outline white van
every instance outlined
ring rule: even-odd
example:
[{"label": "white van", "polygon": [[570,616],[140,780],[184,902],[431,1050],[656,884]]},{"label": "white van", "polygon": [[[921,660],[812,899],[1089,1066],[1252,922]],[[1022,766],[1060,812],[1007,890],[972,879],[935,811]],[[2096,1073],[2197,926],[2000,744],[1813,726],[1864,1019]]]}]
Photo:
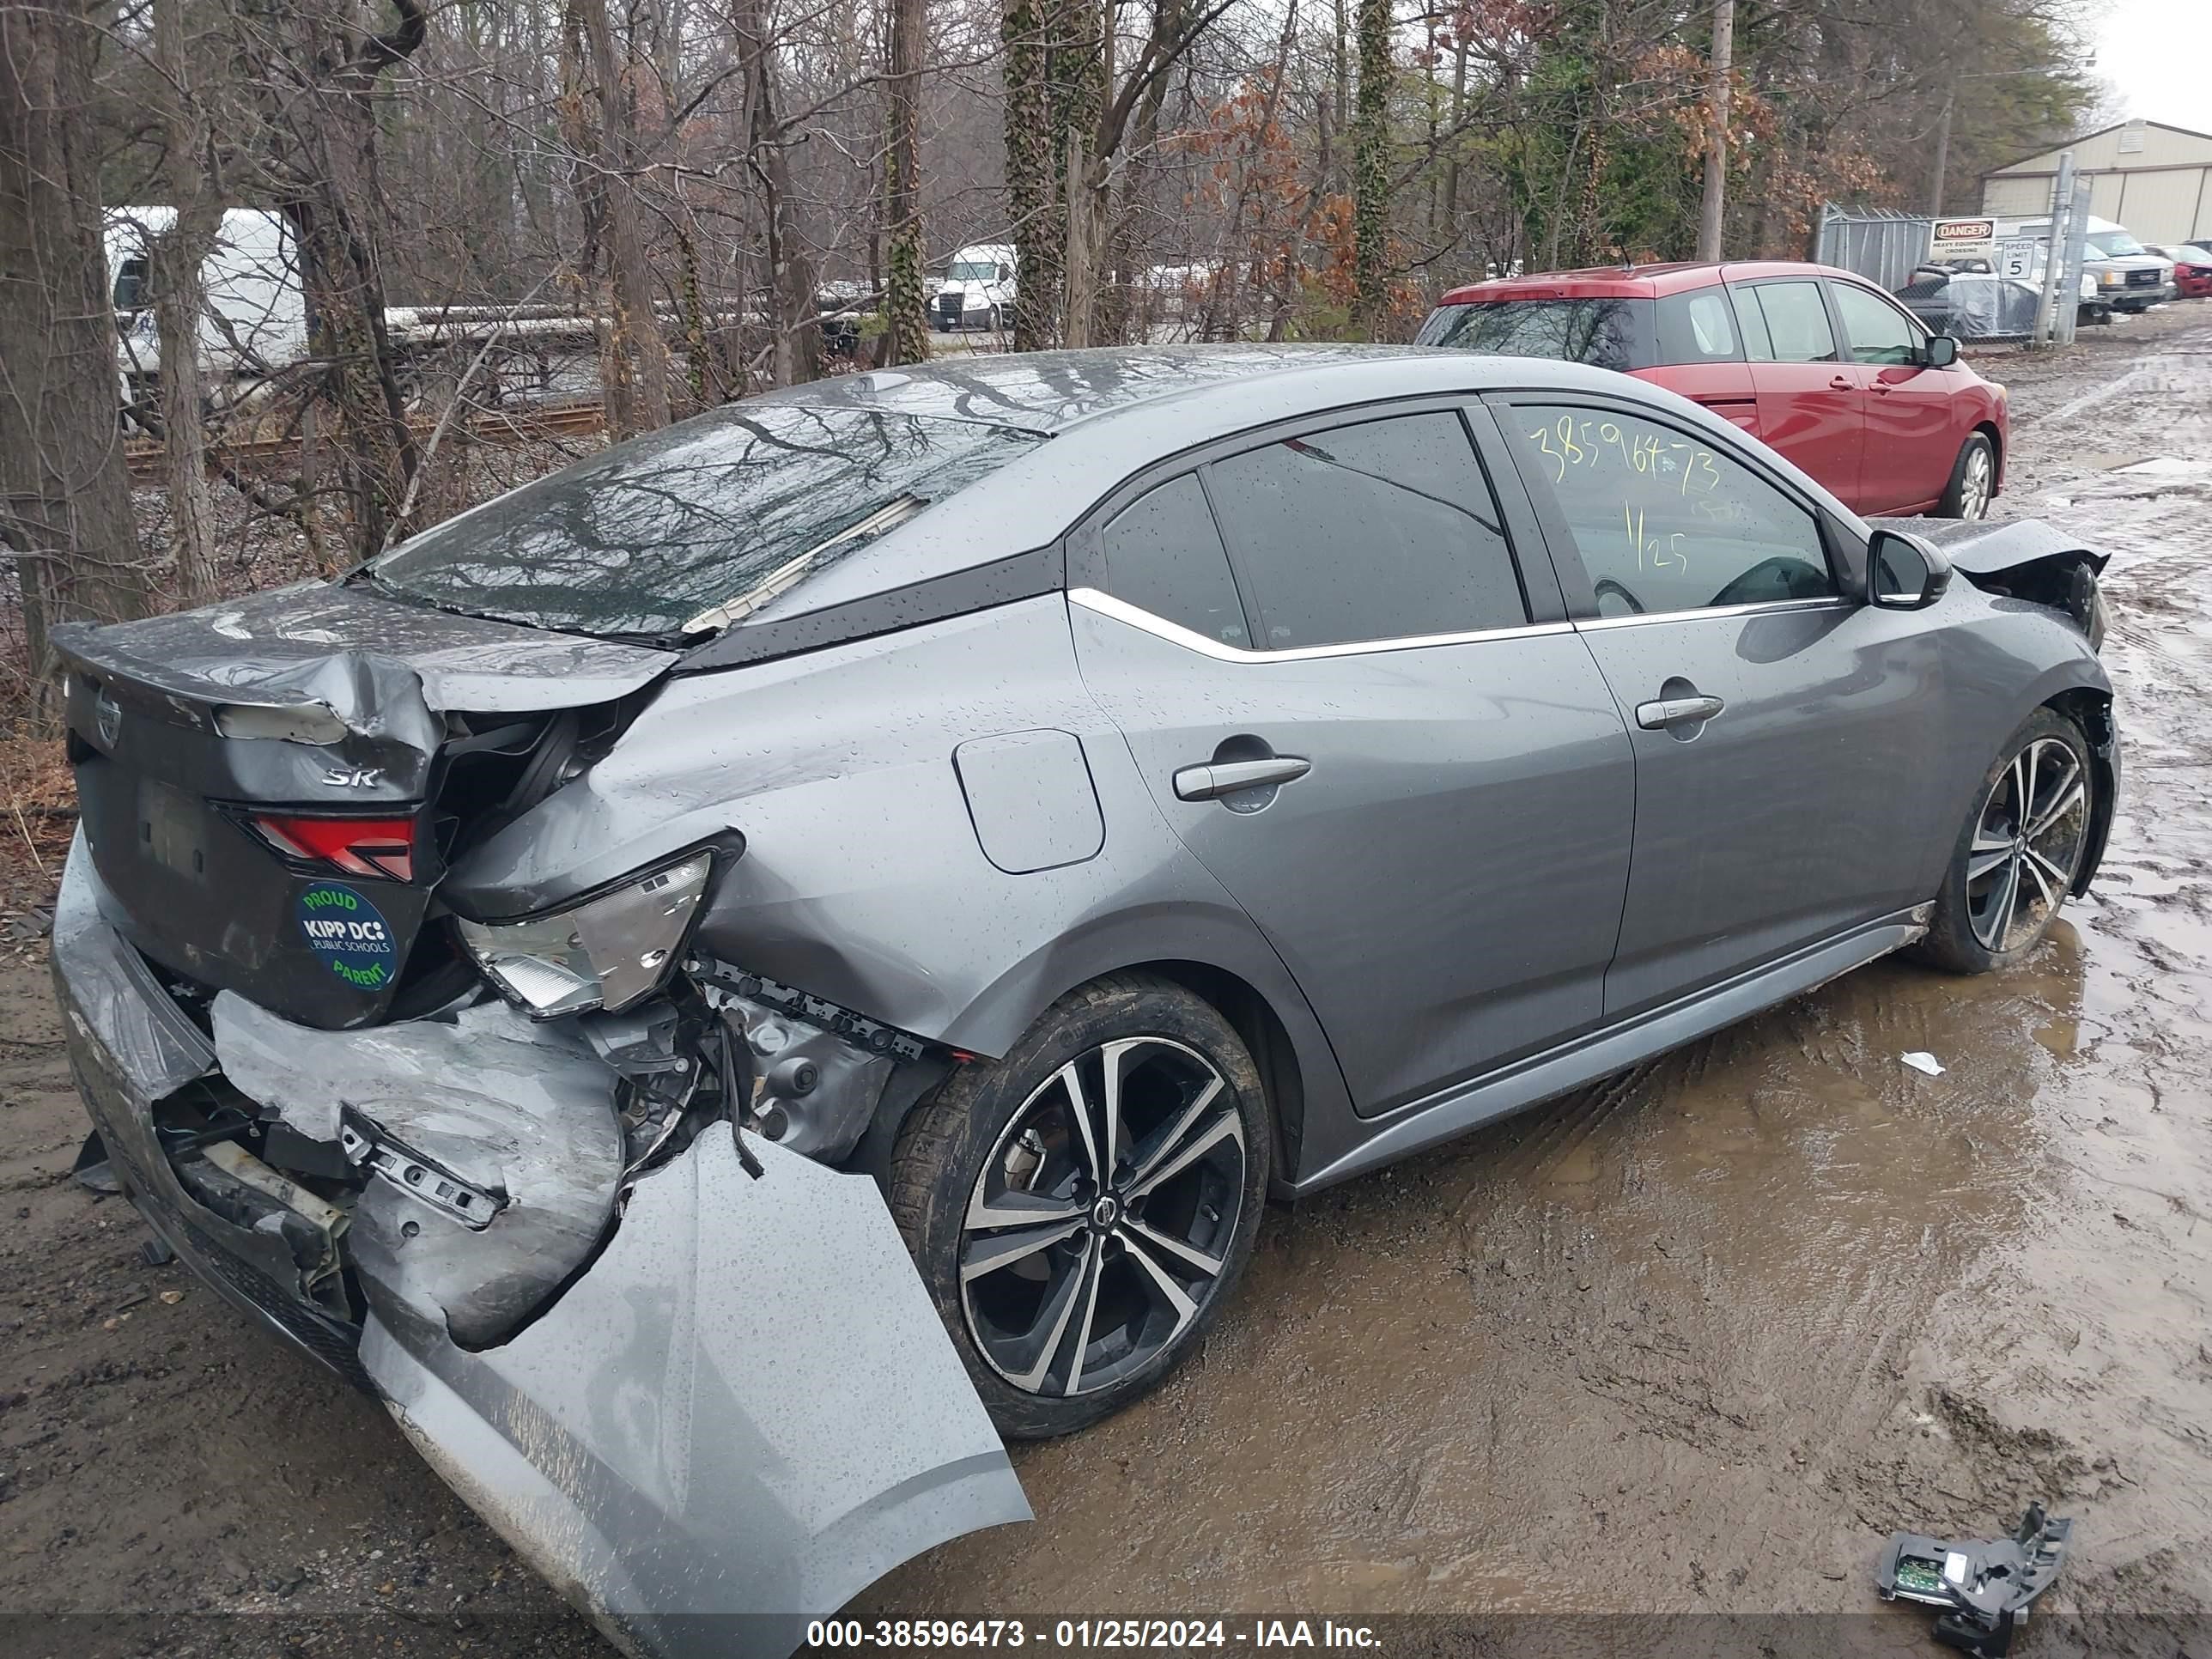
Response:
[{"label": "white van", "polygon": [[931,320],[934,326],[949,331],[969,328],[999,329],[1010,320],[1017,291],[1015,249],[1007,245],[981,245],[959,249],[951,260],[945,281],[941,284],[933,301]]},{"label": "white van", "polygon": [[[307,355],[307,307],[290,233],[281,215],[270,210],[228,209],[203,273],[209,304],[199,327],[199,359],[204,373],[216,379],[257,378]],[[149,283],[149,240],[173,228],[176,212],[170,207],[112,208],[106,213],[104,238],[112,299],[118,318],[119,367],[127,383],[151,378],[158,370],[159,342]]]}]

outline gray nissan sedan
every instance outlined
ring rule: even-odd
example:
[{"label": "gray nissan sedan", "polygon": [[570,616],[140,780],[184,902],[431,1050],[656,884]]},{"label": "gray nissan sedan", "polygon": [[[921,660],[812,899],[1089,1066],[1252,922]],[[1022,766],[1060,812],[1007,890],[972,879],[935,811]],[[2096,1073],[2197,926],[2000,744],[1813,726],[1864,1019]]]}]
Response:
[{"label": "gray nissan sedan", "polygon": [[227,1296],[383,1399],[422,1454],[538,1565],[638,1650],[778,1651],[891,1565],[963,1530],[1027,1516],[1001,1438],[1066,1433],[1138,1399],[1194,1349],[1250,1256],[1266,1198],[1307,1194],[1626,1066],[1904,946],[1949,971],[2001,969],[2032,949],[2098,866],[2119,780],[2095,554],[2039,523],[1868,526],[1759,443],[1673,393],[1603,370],[1444,351],[1231,347],[1020,356],[838,379],[733,405],[600,454],[425,532],[345,577],[115,628],[58,629],[82,821],[55,916],[53,968],[94,1136],[81,1161]]}]

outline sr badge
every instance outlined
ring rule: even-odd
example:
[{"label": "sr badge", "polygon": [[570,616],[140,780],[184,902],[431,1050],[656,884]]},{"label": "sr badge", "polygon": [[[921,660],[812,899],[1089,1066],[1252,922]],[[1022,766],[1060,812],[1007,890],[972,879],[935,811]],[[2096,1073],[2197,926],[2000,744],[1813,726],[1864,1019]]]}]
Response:
[{"label": "sr badge", "polygon": [[353,887],[336,882],[321,882],[307,888],[295,904],[299,925],[309,945],[340,979],[362,990],[380,990],[392,984],[397,974],[396,946],[387,922],[373,903]]}]

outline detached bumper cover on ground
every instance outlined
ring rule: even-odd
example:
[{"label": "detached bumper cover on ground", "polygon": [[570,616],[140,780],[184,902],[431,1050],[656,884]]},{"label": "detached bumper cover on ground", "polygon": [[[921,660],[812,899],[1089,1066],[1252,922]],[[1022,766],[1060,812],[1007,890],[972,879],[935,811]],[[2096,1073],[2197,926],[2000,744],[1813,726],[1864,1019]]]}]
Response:
[{"label": "detached bumper cover on ground", "polygon": [[[480,1133],[477,1152],[519,1195],[490,1226],[474,1232],[385,1183],[372,1181],[355,1218],[370,1311],[361,1330],[301,1297],[296,1240],[237,1224],[202,1204],[181,1184],[154,1128],[152,1105],[218,1069],[221,1056],[100,915],[96,881],[79,844],[57,903],[52,961],[74,1073],[120,1182],[150,1224],[214,1286],[380,1395],[434,1467],[538,1569],[628,1647],[656,1656],[788,1651],[805,1626],[911,1555],[975,1528],[1029,1518],[1027,1502],[872,1184],[763,1142],[762,1176],[745,1174],[728,1123],[712,1123],[675,1159],[636,1179],[612,1233],[595,1255],[576,1246],[577,1194],[551,1193],[550,1218],[532,1224],[520,1194],[569,1134],[550,1120],[574,1101],[585,1056],[544,1028],[505,1024],[473,1066],[454,1029],[417,1023],[351,1034],[306,1031],[248,1007],[228,1007],[216,1030],[246,1091],[298,1097],[262,1102],[304,1130],[313,1110],[377,1115],[361,1061],[389,1064],[386,1114],[410,1102],[418,1139],[487,1128],[483,1106],[503,1096],[518,1109],[509,1133]],[[480,1244],[489,1279],[527,1277],[538,1248],[572,1281],[514,1336],[473,1352],[459,1345],[469,1242]],[[410,1044],[437,1067],[408,1073]],[[415,1272],[406,1255],[420,1245],[431,1266]],[[511,1221],[540,1229],[495,1237]]]}]

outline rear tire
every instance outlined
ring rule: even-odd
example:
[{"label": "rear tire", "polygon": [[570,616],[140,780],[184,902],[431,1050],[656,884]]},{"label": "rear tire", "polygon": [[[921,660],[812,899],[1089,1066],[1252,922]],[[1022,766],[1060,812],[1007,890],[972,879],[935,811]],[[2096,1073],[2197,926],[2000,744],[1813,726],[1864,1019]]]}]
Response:
[{"label": "rear tire", "polygon": [[1252,1255],[1268,1182],[1271,1137],[1262,1086],[1246,1047],[1216,1009],[1180,986],[1146,975],[1109,975],[1070,993],[1040,1017],[1002,1060],[963,1064],[907,1117],[893,1151],[890,1207],[984,1405],[1006,1437],[1042,1438],[1074,1432],[1124,1407],[1157,1387],[1200,1342]]},{"label": "rear tire", "polygon": [[1956,459],[1951,477],[1937,509],[1937,516],[1972,520],[1984,518],[1995,493],[1996,450],[1986,434],[1978,432],[1968,437]]},{"label": "rear tire", "polygon": [[2077,725],[2051,709],[2040,708],[2008,740],[1975,796],[1975,805],[1959,835],[1927,935],[1915,949],[1920,958],[1950,972],[1977,974],[2008,968],[2039,945],[2062,908],[2087,848],[2097,784],[2086,738]]}]

